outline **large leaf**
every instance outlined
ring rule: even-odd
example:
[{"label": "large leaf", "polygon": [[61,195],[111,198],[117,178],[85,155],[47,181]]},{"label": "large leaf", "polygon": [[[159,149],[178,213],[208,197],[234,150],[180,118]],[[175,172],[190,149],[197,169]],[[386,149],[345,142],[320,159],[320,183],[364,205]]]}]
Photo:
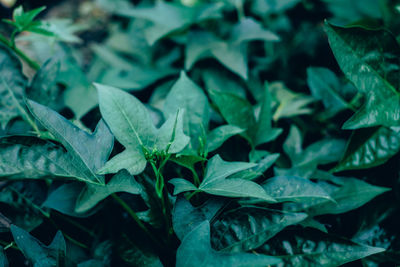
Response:
[{"label": "large leaf", "polygon": [[269,179],[262,185],[266,192],[279,202],[283,202],[287,201],[301,203],[306,203],[316,201],[320,201],[325,202],[328,200],[333,201],[329,194],[321,187],[317,184],[307,179],[302,178],[294,176],[277,176]]},{"label": "large leaf", "polygon": [[184,133],[192,138],[189,148],[197,150],[199,145],[199,138],[204,138],[204,136],[208,130],[209,118],[209,105],[208,100],[201,88],[200,88],[188,78],[184,72],[182,72],[178,81],[174,84],[166,98],[163,111],[166,118],[174,116],[179,109],[185,109],[185,114],[183,120]]},{"label": "large leaf", "polygon": [[[181,178],[176,178],[169,181],[175,186],[174,194],[178,194],[187,191],[199,190],[210,194],[228,197],[249,197],[258,198],[268,202],[275,202],[275,200],[265,193],[261,186],[254,182],[239,178],[235,178],[234,174],[255,166],[253,163],[239,162],[227,162],[222,160],[218,154],[209,160],[204,178],[198,188],[188,181]],[[231,176],[230,179],[226,177]]]},{"label": "large leaf", "polygon": [[186,235],[177,251],[177,257],[176,266],[179,267],[202,266],[206,267],[217,266],[225,267],[236,266],[263,266],[274,265],[280,262],[280,259],[268,256],[251,254],[252,253],[229,253],[217,252],[211,248],[210,239],[210,226],[208,221],[205,221],[200,224],[188,234]]},{"label": "large leaf", "polygon": [[231,210],[221,215],[219,219],[214,222],[211,228],[211,237],[213,247],[219,251],[232,252],[236,252],[249,251],[258,248],[275,235],[289,225],[295,224],[303,220],[308,216],[304,213],[290,213],[259,207],[242,207],[237,209]]},{"label": "large leaf", "polygon": [[12,234],[17,245],[24,255],[35,267],[56,266],[65,266],[66,243],[61,232],[59,231],[54,238],[52,242],[49,246],[46,246],[27,232],[24,230],[12,224],[11,229]]},{"label": "large leaf", "polygon": [[86,176],[83,170],[74,166],[72,157],[60,146],[54,144],[54,143],[30,136],[12,136],[0,138],[0,176],[4,179],[28,179],[51,178],[63,178],[63,177],[80,179],[85,180]]},{"label": "large leaf", "polygon": [[94,183],[104,183],[104,177],[96,174],[97,170],[103,167],[111,152],[114,139],[109,129],[101,119],[94,133],[90,134],[74,125],[56,112],[33,101],[29,101],[29,108],[36,118],[58,141],[62,143],[72,157],[73,164],[78,168],[82,169],[85,176],[83,180]]},{"label": "large leaf", "polygon": [[338,171],[371,168],[383,164],[393,156],[399,152],[400,148],[400,135],[398,126],[389,128],[383,127],[373,127],[354,131],[347,145],[346,151],[343,157],[339,163],[334,169],[334,171]]},{"label": "large leaf", "polygon": [[220,17],[220,11],[223,5],[218,3],[199,5],[194,8],[190,8],[179,4],[162,2],[157,2],[153,7],[143,8],[126,8],[117,11],[120,15],[137,18],[144,19],[150,22],[150,25],[145,28],[145,35],[149,44],[152,45],[159,39],[169,34],[189,26],[194,23],[200,22],[204,20]]},{"label": "large leaf", "polygon": [[273,255],[279,257],[283,262],[277,266],[301,267],[326,266],[334,267],[372,255],[385,251],[381,248],[373,247],[358,244],[348,240],[324,233],[314,229],[304,229],[300,231],[287,231],[279,234],[267,242],[258,252],[269,255]]},{"label": "large leaf", "polygon": [[18,58],[7,48],[0,44],[0,69],[2,76],[0,79],[0,128],[2,128],[12,119],[20,115],[25,116],[20,112],[24,112],[23,107],[23,94],[25,87],[27,83],[26,79],[23,75],[22,70],[22,66]]},{"label": "large leaf", "polygon": [[353,82],[357,89],[366,96],[366,101],[359,111],[358,111],[342,126],[347,129],[354,129],[378,125],[391,126],[399,125],[398,115],[400,112],[400,78],[398,69],[400,65],[400,48],[395,38],[388,32],[383,30],[375,31],[368,30],[361,28],[342,28],[326,23],[325,29],[328,35],[330,45],[337,60],[341,68],[348,79]]},{"label": "large leaf", "polygon": [[137,174],[143,171],[146,165],[146,154],[150,157],[152,152],[158,152],[177,153],[184,149],[189,142],[190,138],[183,133],[183,110],[177,110],[176,114],[172,116],[158,129],[154,125],[147,109],[140,101],[133,96],[119,89],[104,85],[96,84],[96,88],[98,89],[100,110],[104,119],[117,139],[126,149],[121,153],[112,158],[101,171],[103,173],[112,173],[117,172],[122,169],[126,169],[132,174]]},{"label": "large leaf", "polygon": [[95,206],[101,201],[106,198],[110,195],[117,192],[126,192],[132,194],[140,194],[141,188],[134,178],[128,172],[123,170],[118,173],[105,185],[93,185],[91,184],[86,186],[77,199],[75,211],[79,213],[84,213],[91,209]]},{"label": "large leaf", "polygon": [[347,177],[339,178],[341,177],[332,177],[331,179],[336,185],[330,183],[322,182],[318,184],[336,201],[332,202],[324,202],[309,208],[308,213],[315,215],[328,214],[337,214],[347,212],[362,206],[374,198],[390,190],[390,188],[375,186],[358,179]]}]

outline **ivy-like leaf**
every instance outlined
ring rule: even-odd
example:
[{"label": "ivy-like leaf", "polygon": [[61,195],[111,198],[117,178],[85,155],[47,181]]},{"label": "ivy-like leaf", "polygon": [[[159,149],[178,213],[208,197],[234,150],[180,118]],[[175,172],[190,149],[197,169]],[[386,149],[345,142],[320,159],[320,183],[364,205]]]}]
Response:
[{"label": "ivy-like leaf", "polygon": [[12,136],[0,138],[0,177],[4,179],[29,179],[52,178],[75,178],[81,180],[87,179],[84,168],[83,170],[73,164],[74,160],[65,150],[65,149],[50,142],[35,137],[27,136]]},{"label": "ivy-like leaf", "polygon": [[149,21],[150,25],[145,28],[145,35],[147,40],[150,45],[153,45],[156,41],[165,36],[181,29],[189,26],[192,24],[209,19],[220,17],[221,8],[224,6],[220,3],[216,3],[199,5],[193,8],[188,7],[174,3],[158,2],[153,7],[143,8],[129,8],[118,10],[118,14],[129,17],[140,18]]},{"label": "ivy-like leaf", "polygon": [[225,141],[231,137],[244,132],[245,130],[239,127],[232,125],[223,125],[214,129],[208,133],[207,140],[207,148],[208,152],[211,152],[219,148]]},{"label": "ivy-like leaf", "polygon": [[384,251],[386,249],[367,246],[355,243],[351,241],[324,233],[314,229],[304,229],[301,231],[286,231],[279,234],[270,240],[262,247],[257,252],[278,257],[282,260],[283,263],[276,265],[280,267],[287,266],[291,267],[316,266],[328,266],[332,267],[337,266],[376,254]]},{"label": "ivy-like leaf", "polygon": [[118,173],[105,185],[87,185],[84,189],[80,194],[77,200],[76,205],[75,211],[79,213],[84,213],[88,211],[97,205],[101,201],[106,198],[110,195],[117,192],[126,192],[132,194],[141,194],[141,188],[134,178],[127,171],[123,170]]},{"label": "ivy-like leaf", "polygon": [[334,184],[323,182],[318,183],[334,200],[334,201],[320,203],[309,208],[307,212],[312,215],[331,214],[338,214],[347,212],[362,206],[374,198],[390,190],[390,188],[375,186],[358,179],[347,177],[333,177],[332,181]]},{"label": "ivy-like leaf", "polygon": [[346,170],[363,169],[374,167],[383,164],[393,156],[397,154],[400,150],[400,136],[399,127],[393,127],[389,128],[383,127],[375,127],[371,128],[367,128],[354,131],[348,142],[345,154],[339,163],[334,169],[335,172]]},{"label": "ivy-like leaf", "polygon": [[389,126],[399,126],[400,100],[400,77],[399,73],[400,63],[400,46],[394,37],[388,32],[383,30],[373,31],[357,27],[351,28],[342,28],[326,23],[325,28],[328,35],[330,45],[339,65],[346,76],[355,85],[358,90],[366,96],[366,102],[342,127],[346,129],[354,129],[380,125]]},{"label": "ivy-like leaf", "polygon": [[179,109],[173,117],[170,117],[158,130],[154,125],[147,109],[140,101],[133,96],[119,89],[105,85],[95,84],[96,88],[98,89],[100,110],[103,117],[119,142],[125,146],[125,150],[110,160],[100,172],[103,173],[112,173],[117,172],[122,169],[127,169],[132,175],[137,174],[143,171],[146,165],[146,152],[148,157],[155,152],[177,153],[184,149],[191,139],[183,133],[183,111]]},{"label": "ivy-like leaf", "polygon": [[[170,181],[175,187],[174,194],[178,194],[187,191],[197,191],[195,190],[203,191],[210,194],[229,197],[249,197],[258,198],[268,202],[275,202],[275,200],[265,193],[261,186],[254,182],[239,178],[235,178],[234,174],[255,166],[253,163],[239,162],[227,162],[222,160],[218,154],[212,158],[208,162],[205,176],[198,188],[188,181],[184,179],[180,178],[171,179]],[[226,177],[231,176],[230,179]]]},{"label": "ivy-like leaf", "polygon": [[22,72],[22,66],[19,60],[11,50],[7,48],[0,44],[0,70],[2,74],[0,80],[0,128],[2,128],[12,119],[18,116],[25,116],[20,112],[24,113],[23,95],[27,82],[27,81]]},{"label": "ivy-like leaf", "polygon": [[262,185],[266,192],[279,202],[290,201],[290,202],[305,203],[316,201],[320,201],[325,202],[328,200],[333,201],[331,197],[323,188],[307,179],[302,178],[293,176],[277,176],[269,179]]},{"label": "ivy-like leaf", "polygon": [[195,267],[216,266],[226,267],[235,266],[239,267],[242,266],[262,266],[275,265],[281,262],[279,259],[273,257],[248,253],[230,253],[218,252],[212,249],[210,242],[210,226],[208,221],[205,221],[200,224],[188,234],[186,235],[177,251],[176,266],[179,267],[186,267],[197,266]]},{"label": "ivy-like leaf", "polygon": [[68,152],[72,156],[74,165],[83,170],[86,182],[99,183],[104,183],[104,177],[96,174],[96,173],[104,164],[110,155],[113,145],[114,140],[110,131],[103,121],[101,120],[93,134],[89,134],[83,130],[74,125],[56,112],[48,108],[33,101],[28,101],[30,111],[32,112],[37,120],[60,142],[64,145]]},{"label": "ivy-like leaf", "polygon": [[174,116],[179,109],[184,109],[185,111],[183,121],[184,133],[189,136],[190,136],[191,140],[190,144],[187,148],[197,151],[199,144],[199,139],[204,137],[204,136],[208,130],[209,120],[209,105],[208,100],[202,89],[198,87],[195,83],[190,80],[184,72],[181,72],[180,77],[172,87],[165,100],[163,112],[166,118]]},{"label": "ivy-like leaf", "polygon": [[27,259],[35,266],[65,266],[66,244],[62,234],[59,230],[57,233],[52,242],[49,246],[46,246],[39,241],[24,230],[12,224],[11,229],[12,234],[17,245]]},{"label": "ivy-like leaf", "polygon": [[298,223],[308,216],[304,213],[289,213],[276,210],[258,207],[240,207],[240,208],[228,211],[220,216],[211,226],[211,242],[214,248],[219,251],[230,252],[243,252],[253,250],[258,248],[275,235],[286,227],[290,225]]}]

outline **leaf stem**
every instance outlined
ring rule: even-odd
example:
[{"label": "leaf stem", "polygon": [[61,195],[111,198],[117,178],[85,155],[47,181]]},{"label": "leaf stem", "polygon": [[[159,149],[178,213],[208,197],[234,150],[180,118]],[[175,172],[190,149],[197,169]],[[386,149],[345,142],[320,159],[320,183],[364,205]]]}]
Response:
[{"label": "leaf stem", "polygon": [[152,234],[142,222],[135,212],[131,209],[129,205],[116,194],[114,193],[111,195],[117,203],[121,205],[121,206],[133,219],[142,230],[148,235],[151,240],[158,244],[159,244],[159,240],[152,235]]},{"label": "leaf stem", "polygon": [[39,71],[40,67],[39,63],[38,63],[29,57],[21,50],[16,47],[15,44],[14,44],[2,35],[0,33],[0,43],[2,43],[12,50],[24,61],[33,69],[37,71],[38,69]]}]

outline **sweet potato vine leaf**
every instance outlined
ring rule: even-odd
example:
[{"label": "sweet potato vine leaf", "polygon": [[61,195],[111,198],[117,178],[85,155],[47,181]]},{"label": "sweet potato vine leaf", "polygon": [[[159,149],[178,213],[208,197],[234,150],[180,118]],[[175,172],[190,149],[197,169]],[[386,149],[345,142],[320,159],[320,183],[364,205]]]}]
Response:
[{"label": "sweet potato vine leaf", "polygon": [[223,267],[234,266],[264,266],[275,265],[281,262],[279,258],[249,253],[234,253],[218,252],[212,249],[210,242],[210,225],[208,221],[205,221],[200,224],[188,234],[186,235],[177,251],[177,260],[176,265],[177,267],[206,266],[219,266]]},{"label": "sweet potato vine leaf", "polygon": [[339,65],[346,76],[366,98],[364,105],[343,125],[343,129],[354,129],[379,125],[388,126],[399,126],[400,108],[400,46],[394,37],[388,32],[384,30],[369,30],[358,27],[346,28],[335,26],[326,22],[325,27],[331,48]]},{"label": "sweet potato vine leaf", "polygon": [[221,159],[219,155],[217,155],[212,158],[208,162],[205,175],[201,184],[197,187],[190,182],[182,178],[176,178],[169,180],[175,187],[174,194],[177,194],[188,191],[202,191],[214,195],[229,197],[250,197],[262,199],[263,201],[270,202],[276,202],[273,198],[269,196],[261,186],[254,182],[239,177],[235,178],[235,174],[239,172],[256,166],[256,164],[244,162],[228,162]]},{"label": "sweet potato vine leaf", "polygon": [[145,106],[135,97],[119,89],[105,85],[95,84],[99,95],[99,103],[101,114],[118,141],[125,146],[125,150],[111,159],[100,171],[100,173],[115,173],[122,169],[127,169],[132,175],[140,173],[144,170],[147,160],[156,153],[172,154],[180,152],[188,145],[190,138],[184,134],[183,126],[184,110],[177,110],[175,114],[169,117],[165,123],[158,129],[153,123],[149,113]]},{"label": "sweet potato vine leaf", "polygon": [[114,139],[106,124],[101,120],[98,124],[96,129],[92,135],[74,125],[56,112],[48,108],[33,101],[28,101],[29,110],[32,112],[35,117],[54,137],[58,141],[63,145],[71,156],[72,163],[76,166],[76,168],[81,170],[83,177],[79,177],[80,180],[91,183],[104,184],[104,177],[95,173],[104,165],[107,160],[113,147]]}]

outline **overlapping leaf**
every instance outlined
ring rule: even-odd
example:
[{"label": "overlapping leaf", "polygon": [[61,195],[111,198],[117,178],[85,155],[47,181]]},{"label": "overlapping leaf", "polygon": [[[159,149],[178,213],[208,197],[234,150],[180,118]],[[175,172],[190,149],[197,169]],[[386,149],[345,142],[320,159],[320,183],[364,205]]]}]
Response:
[{"label": "overlapping leaf", "polygon": [[146,165],[146,157],[155,152],[176,153],[181,151],[186,147],[191,139],[183,133],[183,110],[179,110],[172,116],[158,129],[154,125],[147,109],[140,101],[133,96],[119,89],[104,85],[96,84],[99,94],[99,100],[100,110],[104,119],[119,142],[124,145],[126,149],[121,153],[112,158],[101,171],[103,173],[115,173],[122,169],[126,169],[132,174],[137,174],[143,171]]},{"label": "overlapping leaf", "polygon": [[399,94],[400,82],[399,70],[400,62],[400,48],[396,40],[389,32],[382,30],[378,30],[374,31],[356,27],[352,28],[342,28],[326,23],[325,29],[328,35],[330,45],[339,65],[346,76],[366,98],[364,105],[343,125],[344,128],[351,129],[381,125],[388,126],[399,126],[400,102],[400,92]]},{"label": "overlapping leaf", "polygon": [[188,191],[203,191],[210,194],[229,197],[249,197],[258,198],[268,202],[275,202],[275,200],[268,195],[262,188],[261,186],[254,182],[240,178],[235,178],[235,173],[254,167],[255,164],[243,162],[227,162],[222,160],[218,154],[208,161],[206,173],[199,187],[197,187],[187,180],[180,178],[176,178],[169,181],[175,186],[174,194],[177,194]]}]

